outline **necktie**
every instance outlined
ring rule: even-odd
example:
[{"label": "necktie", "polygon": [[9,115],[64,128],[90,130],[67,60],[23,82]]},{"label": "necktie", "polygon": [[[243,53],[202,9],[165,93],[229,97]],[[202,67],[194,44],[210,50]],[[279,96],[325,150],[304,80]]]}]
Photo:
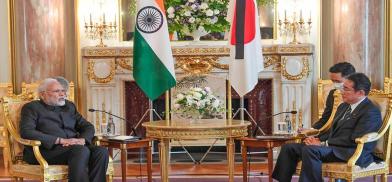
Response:
[{"label": "necktie", "polygon": [[340,120],[339,124],[343,121],[344,121],[350,118],[351,112],[351,106],[349,106],[345,112],[344,115]]}]

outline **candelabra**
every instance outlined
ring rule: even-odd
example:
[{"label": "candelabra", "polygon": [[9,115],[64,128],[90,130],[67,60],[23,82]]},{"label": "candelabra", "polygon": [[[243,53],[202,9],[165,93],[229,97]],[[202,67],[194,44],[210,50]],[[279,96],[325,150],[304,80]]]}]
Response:
[{"label": "candelabra", "polygon": [[310,13],[308,21],[306,23],[302,15],[302,11],[301,9],[299,20],[297,20],[296,16],[296,12],[294,12],[292,17],[291,21],[287,18],[286,14],[286,10],[284,13],[284,18],[283,22],[279,17],[278,24],[281,35],[283,35],[287,37],[288,34],[292,34],[293,38],[293,40],[289,43],[292,44],[300,44],[300,43],[297,39],[297,34],[308,34],[310,35],[311,26],[312,22],[311,17],[311,13]]},{"label": "candelabra", "polygon": [[95,46],[98,47],[105,47],[107,46],[103,43],[103,39],[107,39],[116,37],[117,29],[116,16],[114,16],[114,21],[107,22],[105,18],[105,14],[99,17],[99,21],[93,22],[92,15],[90,14],[89,24],[85,20],[85,33],[88,38],[93,40],[95,39],[99,39],[100,41],[98,45]]}]

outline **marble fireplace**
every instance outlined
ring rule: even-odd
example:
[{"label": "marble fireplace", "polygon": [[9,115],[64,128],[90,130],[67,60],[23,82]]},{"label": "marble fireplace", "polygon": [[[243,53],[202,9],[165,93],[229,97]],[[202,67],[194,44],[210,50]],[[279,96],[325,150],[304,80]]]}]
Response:
[{"label": "marble fireplace", "polygon": [[[311,96],[313,57],[313,45],[308,44],[290,45],[275,45],[263,45],[262,50],[264,57],[264,70],[259,73],[259,82],[255,89],[245,97],[245,102],[249,112],[261,126],[265,133],[275,133],[277,129],[277,122],[284,120],[284,115],[266,119],[262,119],[272,114],[284,111],[298,110],[298,114],[292,116],[293,126],[310,126],[311,112]],[[83,63],[83,77],[82,100],[86,107],[82,109],[86,111],[90,108],[102,110],[127,118],[128,123],[114,119],[117,134],[129,134],[131,125],[135,125],[149,106],[148,100],[136,85],[132,76],[132,59],[133,51],[132,47],[84,47],[82,51]],[[203,42],[199,43],[187,42],[172,42],[172,49],[175,59],[176,77],[192,74],[214,75],[226,78],[228,74],[228,62],[229,50],[226,46],[226,42]],[[105,114],[86,112],[87,119],[95,125],[97,134],[102,132],[102,125],[107,124],[108,118]],[[164,96],[153,102],[154,107],[161,115],[164,108]],[[233,108],[238,107],[239,96],[232,90]],[[144,132],[140,125],[136,130],[140,135]],[[146,121],[150,119],[146,116]]]}]

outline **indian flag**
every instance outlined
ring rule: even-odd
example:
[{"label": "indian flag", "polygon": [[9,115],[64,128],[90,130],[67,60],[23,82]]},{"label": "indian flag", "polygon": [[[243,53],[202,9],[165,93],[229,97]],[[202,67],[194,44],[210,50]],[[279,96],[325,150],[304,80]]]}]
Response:
[{"label": "indian flag", "polygon": [[163,0],[138,0],[137,8],[137,13],[135,30],[133,52],[134,50],[133,67],[133,76],[137,84],[148,97],[149,99],[154,100],[167,90],[176,85],[176,82],[174,68],[174,63],[170,43],[168,29]]}]

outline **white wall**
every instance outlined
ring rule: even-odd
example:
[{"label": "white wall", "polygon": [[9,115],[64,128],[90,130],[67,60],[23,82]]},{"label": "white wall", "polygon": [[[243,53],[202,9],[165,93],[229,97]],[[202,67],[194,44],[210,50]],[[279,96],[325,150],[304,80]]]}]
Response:
[{"label": "white wall", "polygon": [[9,44],[8,46],[9,39],[9,35],[7,30],[8,28],[8,1],[3,0],[1,1],[0,2],[0,27],[2,27],[2,31],[0,31],[0,83],[8,82],[12,82],[11,73],[11,68],[9,56]]}]

